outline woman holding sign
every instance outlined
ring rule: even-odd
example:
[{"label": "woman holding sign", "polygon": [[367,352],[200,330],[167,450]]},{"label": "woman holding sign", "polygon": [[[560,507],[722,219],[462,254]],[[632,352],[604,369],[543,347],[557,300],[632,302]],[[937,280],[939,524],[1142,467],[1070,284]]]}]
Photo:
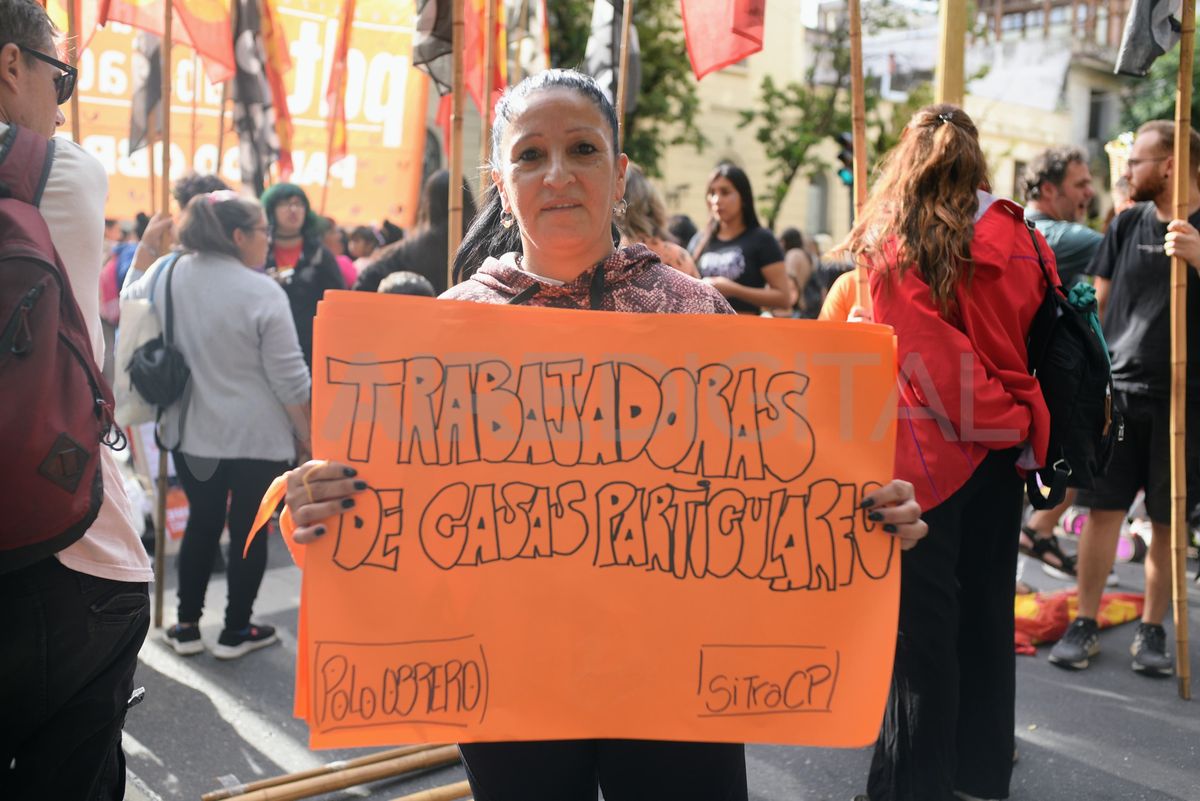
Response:
[{"label": "woman holding sign", "polygon": [[1044,464],[1051,421],[1036,378],[1028,374],[1027,334],[1047,289],[1034,243],[1046,260],[1052,258],[1043,239],[1026,228],[1021,207],[987,194],[987,167],[973,122],[958,106],[936,105],[918,111],[881,167],[880,179],[845,247],[859,264],[868,265],[875,320],[896,329],[901,370],[901,423],[897,437],[896,472],[913,483],[930,532],[920,548],[903,554],[898,645],[891,695],[869,775],[869,800],[951,801],[955,798],[1007,798],[1014,750],[1014,582],[1017,553],[1012,533],[1020,524],[1024,486],[1018,470]]},{"label": "woman holding sign", "polygon": [[[572,71],[552,70],[528,78],[509,91],[496,106],[491,172],[494,183],[454,262],[459,283],[442,297],[487,303],[649,313],[729,314],[732,310],[717,290],[666,265],[643,245],[615,248],[613,218],[622,208],[627,158],[617,150],[617,118],[611,105],[591,78]],[[595,801],[598,786],[609,801],[639,798],[679,798],[739,801],[748,797],[742,744],[615,740],[569,740],[462,744],[461,749],[476,800],[485,801]],[[347,465],[313,461],[287,474],[287,504],[296,524],[295,541],[308,543],[325,534],[327,521],[354,505],[353,495],[367,487]],[[879,521],[909,547],[926,532],[909,483],[894,481],[867,497],[863,506],[876,506]]]}]

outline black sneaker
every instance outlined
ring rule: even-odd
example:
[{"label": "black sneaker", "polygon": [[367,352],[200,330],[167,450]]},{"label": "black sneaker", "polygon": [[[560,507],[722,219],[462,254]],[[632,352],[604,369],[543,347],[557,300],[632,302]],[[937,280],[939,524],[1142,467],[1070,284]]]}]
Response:
[{"label": "black sneaker", "polygon": [[1068,669],[1082,670],[1089,666],[1089,658],[1099,654],[1098,625],[1094,619],[1083,617],[1077,617],[1068,628],[1064,635],[1053,648],[1048,658],[1052,664]]},{"label": "black sneaker", "polygon": [[219,637],[217,645],[213,649],[213,653],[216,658],[225,660],[238,658],[250,652],[273,644],[279,641],[274,627],[267,625],[252,625],[241,631],[223,630]]},{"label": "black sneaker", "polygon": [[204,647],[198,625],[189,625],[175,624],[164,631],[162,637],[164,641],[172,647],[177,654],[187,656],[194,655],[204,652]]},{"label": "black sneaker", "polygon": [[1133,656],[1132,670],[1149,676],[1166,677],[1173,675],[1173,660],[1166,652],[1166,632],[1162,625],[1139,623],[1135,637],[1130,649]]}]

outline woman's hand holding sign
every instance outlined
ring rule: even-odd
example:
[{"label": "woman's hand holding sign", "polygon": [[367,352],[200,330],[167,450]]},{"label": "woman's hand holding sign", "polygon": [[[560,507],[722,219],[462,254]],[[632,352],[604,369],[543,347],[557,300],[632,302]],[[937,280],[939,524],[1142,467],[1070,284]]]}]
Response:
[{"label": "woman's hand holding sign", "polygon": [[366,482],[356,478],[357,472],[354,468],[340,463],[320,460],[311,460],[286,474],[287,484],[285,503],[296,525],[294,535],[295,543],[307,545],[326,533],[326,526],[321,522],[335,517],[355,505],[353,494],[368,488]]},{"label": "woman's hand holding sign", "polygon": [[910,550],[928,533],[928,525],[920,518],[921,509],[915,498],[913,484],[895,478],[887,484],[875,491],[866,495],[860,505],[864,509],[869,509],[868,516],[872,521],[883,523],[882,530],[900,539],[902,550]]}]

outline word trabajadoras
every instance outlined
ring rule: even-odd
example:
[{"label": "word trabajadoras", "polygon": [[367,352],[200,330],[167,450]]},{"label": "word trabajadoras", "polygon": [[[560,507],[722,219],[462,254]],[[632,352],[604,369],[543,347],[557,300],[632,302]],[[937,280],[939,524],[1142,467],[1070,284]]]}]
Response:
[{"label": "word trabajadoras", "polygon": [[795,370],[764,375],[751,367],[735,372],[721,363],[703,366],[695,371],[675,367],[656,377],[630,362],[606,362],[593,365],[585,374],[583,360],[522,364],[516,376],[508,363],[497,361],[445,365],[433,356],[391,361],[358,363],[328,359],[328,382],[348,388],[335,402],[332,416],[347,435],[343,457],[352,462],[367,462],[379,446],[394,450],[396,464],[439,465],[486,463],[555,464],[563,467],[628,463],[644,458],[660,469],[701,476],[791,481],[803,474],[812,461],[815,445],[812,429],[797,408],[810,380]]}]

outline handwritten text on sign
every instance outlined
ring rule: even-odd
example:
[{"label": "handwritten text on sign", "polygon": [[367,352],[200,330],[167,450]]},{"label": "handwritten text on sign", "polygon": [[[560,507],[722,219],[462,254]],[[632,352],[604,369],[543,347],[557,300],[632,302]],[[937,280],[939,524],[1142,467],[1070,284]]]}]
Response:
[{"label": "handwritten text on sign", "polygon": [[896,547],[857,507],[863,495],[891,477],[894,372],[891,335],[884,328],[703,316],[653,316],[524,309],[336,293],[323,304],[317,320],[313,439],[320,456],[354,464],[371,486],[312,551],[306,566],[297,710],[308,719],[316,747],[417,741],[621,737],[858,745],[873,739],[882,710],[895,635]]}]

